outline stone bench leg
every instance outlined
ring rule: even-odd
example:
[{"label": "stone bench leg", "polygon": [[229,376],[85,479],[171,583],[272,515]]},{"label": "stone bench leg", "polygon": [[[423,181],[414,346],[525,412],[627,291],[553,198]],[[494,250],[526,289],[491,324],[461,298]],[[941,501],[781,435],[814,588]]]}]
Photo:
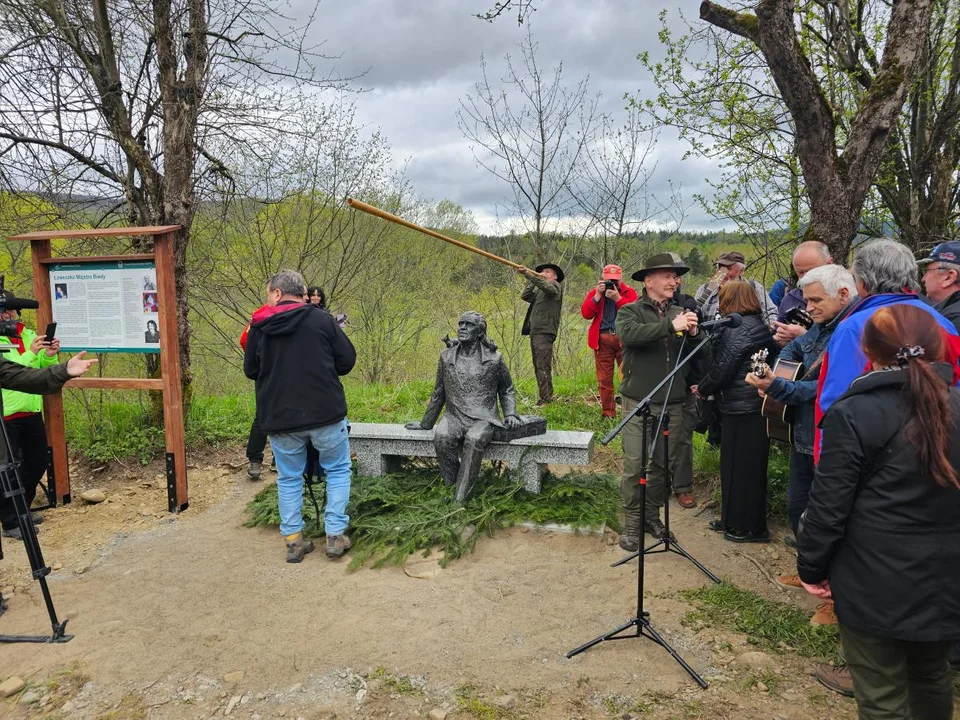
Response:
[{"label": "stone bench leg", "polygon": [[546,465],[538,463],[530,458],[521,458],[519,465],[516,469],[519,478],[526,490],[532,493],[540,494],[543,479],[546,473]]},{"label": "stone bench leg", "polygon": [[367,453],[357,453],[358,475],[362,476],[379,477],[391,473],[399,472],[401,468],[402,457],[398,456]]}]

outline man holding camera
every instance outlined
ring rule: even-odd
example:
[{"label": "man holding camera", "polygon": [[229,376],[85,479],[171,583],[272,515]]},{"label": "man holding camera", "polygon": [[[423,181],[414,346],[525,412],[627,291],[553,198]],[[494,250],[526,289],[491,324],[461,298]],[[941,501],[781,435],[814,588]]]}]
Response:
[{"label": "man holding camera", "polygon": [[584,318],[592,321],[588,331],[588,345],[595,353],[595,368],[601,404],[602,418],[616,418],[616,407],[613,381],[614,367],[620,368],[622,364],[623,349],[615,327],[616,319],[619,308],[638,299],[637,291],[622,282],[622,269],[619,265],[611,264],[603,268],[602,277],[597,286],[588,292],[581,306],[581,313]]},{"label": "man holding camera", "polygon": [[[37,488],[48,467],[47,449],[48,445],[42,413],[42,399],[39,395],[18,391],[5,386],[2,391],[3,419],[6,425],[14,456],[21,461],[21,478],[27,507],[31,506],[36,496]],[[47,340],[46,336],[39,336],[20,322],[20,309],[29,305],[36,305],[35,301],[23,301],[9,291],[3,291],[3,299],[0,303],[0,322],[12,324],[17,328],[16,337],[0,336],[0,349],[5,350],[3,357],[11,362],[24,367],[40,369],[56,365],[60,342],[56,339]],[[22,539],[12,499],[2,499],[0,503],[0,523],[4,537]],[[42,523],[41,515],[32,515],[34,525]]]},{"label": "man holding camera", "polygon": [[[1,328],[5,331],[0,340],[0,346],[9,346],[11,351],[0,354],[0,412],[7,427],[14,459],[22,462],[20,475],[27,507],[33,502],[37,486],[47,467],[47,441],[41,413],[42,407],[39,395],[57,393],[69,379],[83,375],[97,360],[85,360],[86,351],[80,352],[66,363],[55,364],[55,358],[59,349],[59,341],[41,336],[23,327],[19,320],[20,309],[37,309],[37,301],[16,298],[10,291],[3,291],[3,299],[0,303],[0,320],[14,324],[12,328]],[[12,498],[2,497],[0,501],[0,524],[3,536],[23,540]],[[0,440],[0,464],[9,462],[6,444]],[[31,516],[35,524],[41,520],[38,516]],[[10,329],[16,329],[14,333],[6,333]]]}]

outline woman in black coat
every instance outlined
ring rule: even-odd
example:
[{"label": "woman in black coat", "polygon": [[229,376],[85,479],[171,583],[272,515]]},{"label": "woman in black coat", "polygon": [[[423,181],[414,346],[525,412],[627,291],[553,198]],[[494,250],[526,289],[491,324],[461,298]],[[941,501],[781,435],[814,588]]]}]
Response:
[{"label": "woman in black coat", "polygon": [[723,532],[725,539],[735,542],[765,542],[770,539],[766,523],[767,507],[767,472],[769,443],[764,420],[760,414],[762,400],[756,389],[746,383],[745,378],[752,369],[751,357],[761,349],[768,349],[768,363],[772,364],[778,349],[764,320],[755,290],[748,282],[730,281],[721,287],[719,299],[721,314],[739,313],[744,317],[741,326],[724,328],[713,345],[713,364],[694,391],[701,397],[717,396],[716,406],[721,422],[721,517],[709,523],[711,528]]},{"label": "woman in black coat", "polygon": [[953,367],[943,362],[945,339],[930,313],[908,305],[892,305],[879,309],[866,324],[861,344],[874,370],[858,378],[844,395],[833,404],[822,421],[822,449],[808,505],[798,537],[798,573],[806,588],[821,598],[834,598],[844,655],[853,679],[861,719],[884,718],[951,719],[952,691],[948,657],[950,640],[960,636],[960,393],[953,387]]}]

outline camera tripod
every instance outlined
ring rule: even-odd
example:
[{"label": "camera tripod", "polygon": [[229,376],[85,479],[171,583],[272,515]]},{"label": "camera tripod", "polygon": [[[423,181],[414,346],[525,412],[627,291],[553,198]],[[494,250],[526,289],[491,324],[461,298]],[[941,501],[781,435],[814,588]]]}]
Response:
[{"label": "camera tripod", "polygon": [[[39,582],[53,631],[50,636],[0,635],[0,643],[66,643],[75,636],[64,633],[68,619],[59,622],[46,579],[51,570],[44,561],[34,525],[31,519],[31,510],[27,504],[19,469],[20,464],[13,456],[6,425],[0,417],[0,430],[7,457],[5,462],[0,465],[0,496],[13,502],[24,545],[31,568],[33,578]],[[0,543],[0,560],[4,557]],[[4,608],[0,607],[0,615]]]}]

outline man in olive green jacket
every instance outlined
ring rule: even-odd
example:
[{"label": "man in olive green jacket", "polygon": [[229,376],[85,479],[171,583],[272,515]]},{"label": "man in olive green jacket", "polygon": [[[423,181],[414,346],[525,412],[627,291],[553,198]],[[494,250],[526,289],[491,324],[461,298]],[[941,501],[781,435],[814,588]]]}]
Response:
[{"label": "man in olive green jacket", "polygon": [[552,368],[553,346],[559,330],[562,301],[562,283],[565,275],[560,267],[548,263],[540,265],[533,271],[521,266],[516,271],[529,280],[521,295],[521,299],[530,304],[523,325],[522,334],[530,336],[533,363],[539,391],[539,399],[536,405],[545,405],[553,400]]},{"label": "man in olive green jacket", "polygon": [[[661,253],[648,258],[643,268],[631,276],[644,284],[643,294],[636,302],[623,306],[617,314],[616,330],[623,346],[623,379],[620,386],[625,416],[653,390],[675,366],[682,347],[685,353],[694,347],[692,342],[683,340],[683,334],[697,335],[697,313],[684,310],[674,302],[673,296],[680,276],[689,270],[677,254]],[[641,451],[643,442],[642,419],[638,414],[623,429],[624,464],[621,488],[625,519],[619,546],[632,553],[640,547],[640,525],[654,537],[661,538],[666,532],[659,513],[664,500],[666,467],[662,437],[658,438],[655,452],[649,463],[645,509],[640,504]],[[665,403],[669,426],[669,460],[671,475],[676,475],[681,455],[692,451],[692,434],[684,429],[683,404],[689,392],[688,365],[676,376],[668,396],[666,386],[654,397],[650,408],[654,425]],[[676,478],[679,482],[690,487],[674,487],[675,492],[692,492],[692,479]],[[650,438],[656,428],[648,428]]]},{"label": "man in olive green jacket", "polygon": [[[66,363],[58,364],[39,369],[21,366],[0,355],[0,388],[13,390],[34,395],[50,394],[58,392],[69,379],[83,375],[97,360],[84,360],[85,352],[80,352]],[[12,512],[9,516],[4,511],[3,536],[22,540],[16,512]],[[6,444],[0,437],[0,464],[7,462],[8,454]],[[6,511],[8,502],[12,511],[12,501],[4,498],[3,504]],[[5,413],[0,399],[0,417]]]}]

